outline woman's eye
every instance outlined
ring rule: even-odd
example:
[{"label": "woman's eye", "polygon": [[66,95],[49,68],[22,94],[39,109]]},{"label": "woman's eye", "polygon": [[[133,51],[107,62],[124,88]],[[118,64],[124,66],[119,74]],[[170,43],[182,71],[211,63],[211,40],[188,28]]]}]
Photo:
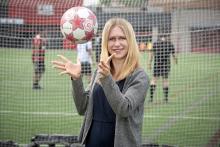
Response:
[{"label": "woman's eye", "polygon": [[112,37],[108,39],[111,41],[115,41],[117,39],[113,37]]},{"label": "woman's eye", "polygon": [[126,37],[111,37],[110,36],[109,41],[114,41],[118,40],[121,41],[126,40]]},{"label": "woman's eye", "polygon": [[119,37],[119,40],[126,40],[126,38],[124,37]]}]

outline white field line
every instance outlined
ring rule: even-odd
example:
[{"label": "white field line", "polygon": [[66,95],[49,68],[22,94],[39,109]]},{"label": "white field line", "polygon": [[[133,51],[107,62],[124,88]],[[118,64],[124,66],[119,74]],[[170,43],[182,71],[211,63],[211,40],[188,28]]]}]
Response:
[{"label": "white field line", "polygon": [[[0,111],[0,114],[17,114],[32,115],[47,115],[45,116],[51,115],[51,116],[53,115],[60,116],[58,115],[63,116],[77,116],[78,114],[74,112],[73,113],[57,112],[25,112],[9,111]],[[181,116],[183,115],[179,116],[171,116],[167,117],[169,116],[155,115],[144,115],[144,118],[162,118],[177,119],[184,119],[199,120],[216,120],[220,121],[220,118],[218,117],[201,117]]]},{"label": "white field line", "polygon": [[[154,131],[155,132],[146,138],[148,138],[147,141],[150,142],[154,142],[155,140],[159,135],[167,130],[177,123],[177,121],[180,121],[184,119],[190,119],[209,120],[213,120],[213,117],[212,118],[210,117],[191,117],[185,116],[197,108],[203,103],[208,100],[208,99],[211,95],[209,96],[205,96],[198,101],[194,101],[191,105],[186,108],[188,109],[185,109],[185,111],[178,112],[176,115],[170,116],[166,123],[165,123],[159,127]],[[220,119],[218,116],[217,118],[215,117],[214,119],[218,121],[220,120]]]},{"label": "white field line", "polygon": [[59,112],[24,112],[10,111],[0,111],[0,113],[5,114],[23,114],[27,115],[25,114],[32,115],[48,115],[46,116],[50,115],[54,115],[67,116],[75,116],[79,114],[75,113],[71,113]]}]

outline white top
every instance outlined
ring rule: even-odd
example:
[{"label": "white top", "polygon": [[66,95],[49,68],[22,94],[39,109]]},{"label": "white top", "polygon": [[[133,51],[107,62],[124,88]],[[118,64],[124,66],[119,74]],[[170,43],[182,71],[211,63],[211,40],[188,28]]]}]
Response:
[{"label": "white top", "polygon": [[80,60],[82,62],[90,62],[88,63],[92,64],[92,59],[91,55],[92,47],[92,42],[90,41],[86,42],[88,43],[81,44],[77,44],[77,56]]}]

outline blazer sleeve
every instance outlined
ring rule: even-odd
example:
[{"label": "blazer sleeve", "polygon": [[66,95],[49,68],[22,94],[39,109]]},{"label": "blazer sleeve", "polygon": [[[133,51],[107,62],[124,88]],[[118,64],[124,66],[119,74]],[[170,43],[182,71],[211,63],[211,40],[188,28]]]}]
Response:
[{"label": "blazer sleeve", "polygon": [[86,111],[89,97],[89,91],[85,91],[81,77],[79,79],[75,80],[71,79],[72,83],[72,93],[76,108],[79,115],[84,115]]},{"label": "blazer sleeve", "polygon": [[75,104],[77,111],[79,115],[85,115],[85,111],[86,112],[89,101],[90,96],[90,92],[93,86],[94,86],[95,80],[97,73],[97,69],[96,69],[93,74],[92,77],[91,83],[89,85],[86,89],[86,91],[83,84],[82,77],[78,78],[80,79],[74,80],[71,78],[72,84],[72,94]]}]

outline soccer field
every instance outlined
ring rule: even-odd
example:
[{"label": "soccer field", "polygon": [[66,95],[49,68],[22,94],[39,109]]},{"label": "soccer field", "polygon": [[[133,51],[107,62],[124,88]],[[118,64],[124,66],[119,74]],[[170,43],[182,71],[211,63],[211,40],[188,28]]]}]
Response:
[{"label": "soccer field", "polygon": [[[32,90],[32,83],[33,67],[31,59],[31,49],[22,49],[0,48],[0,67],[1,71],[0,76],[0,140],[13,140],[20,144],[28,144],[33,136],[37,134],[63,134],[78,135],[83,117],[79,116],[76,111],[71,94],[71,82],[69,77],[64,75],[60,76],[58,71],[52,68],[51,60],[57,59],[57,54],[63,54],[68,57],[74,62],[76,61],[76,55],[75,51],[69,50],[46,50],[46,70],[41,81],[43,89],[39,90]],[[220,134],[220,95],[219,91],[220,87],[220,54],[188,53],[178,53],[178,65],[172,65],[170,76],[170,87],[169,100],[168,104],[162,103],[163,95],[161,82],[159,80],[153,103],[148,103],[149,95],[146,98],[143,131],[143,143],[153,143],[174,145],[181,146],[204,146],[209,143],[214,138],[216,133]],[[141,52],[141,63],[151,79],[152,73],[147,68],[147,52]],[[216,141],[220,144],[219,137]]]}]

